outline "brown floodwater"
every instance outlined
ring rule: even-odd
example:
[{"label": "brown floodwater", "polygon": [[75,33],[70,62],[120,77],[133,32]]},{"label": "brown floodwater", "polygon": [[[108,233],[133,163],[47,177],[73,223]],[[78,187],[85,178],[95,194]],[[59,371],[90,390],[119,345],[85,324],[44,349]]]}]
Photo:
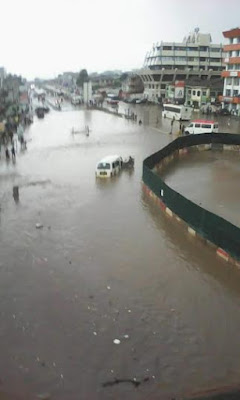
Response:
[{"label": "brown floodwater", "polygon": [[[240,350],[238,333],[240,329],[240,272],[216,257],[212,249],[186,235],[177,224],[159,211],[143,194],[141,183],[143,159],[163,146],[175,137],[168,134],[168,121],[162,121],[155,106],[142,126],[119,117],[99,111],[66,108],[63,112],[52,111],[42,120],[36,119],[26,134],[29,149],[22,153],[18,152],[16,163],[6,164],[3,156],[0,165],[0,298],[0,340],[1,346],[0,369],[0,388],[3,392],[33,395],[49,393],[52,399],[72,400],[83,399],[167,399],[197,390],[238,383],[240,374]],[[203,203],[221,195],[218,171],[225,172],[227,166],[225,185],[239,173],[235,156],[221,159],[221,154],[212,159],[201,153],[202,159],[190,159],[167,176],[169,183],[176,183],[179,190],[201,193]],[[135,156],[135,168],[132,172],[124,171],[112,180],[96,181],[95,176],[95,164],[107,154],[131,155]],[[70,134],[72,126],[82,132],[87,124],[90,129],[90,136]],[[19,203],[14,202],[12,191],[14,185],[19,185]],[[196,175],[204,177],[202,189],[194,185]],[[224,207],[230,206],[231,195],[224,196]],[[147,108],[139,109],[138,113],[147,113]],[[186,172],[189,181],[189,186],[183,178]],[[44,225],[41,229],[36,229],[36,223]],[[237,213],[237,202],[232,210]]]}]

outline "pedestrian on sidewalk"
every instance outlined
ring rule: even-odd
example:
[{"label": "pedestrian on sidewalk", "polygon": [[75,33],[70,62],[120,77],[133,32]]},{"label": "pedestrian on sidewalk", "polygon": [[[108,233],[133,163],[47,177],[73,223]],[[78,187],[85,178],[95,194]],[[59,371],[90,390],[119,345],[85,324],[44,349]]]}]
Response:
[{"label": "pedestrian on sidewalk", "polygon": [[170,134],[172,134],[173,130],[174,118],[173,118],[171,122],[171,127]]},{"label": "pedestrian on sidewalk", "polygon": [[12,159],[15,159],[16,157],[15,149],[13,143],[12,145],[11,151],[12,155]]},{"label": "pedestrian on sidewalk", "polygon": [[6,146],[5,153],[7,162],[10,158],[10,156],[8,148]]}]

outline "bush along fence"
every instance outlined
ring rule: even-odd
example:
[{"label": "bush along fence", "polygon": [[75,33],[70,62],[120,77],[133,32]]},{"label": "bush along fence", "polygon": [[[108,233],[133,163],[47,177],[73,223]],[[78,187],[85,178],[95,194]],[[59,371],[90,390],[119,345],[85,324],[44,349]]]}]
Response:
[{"label": "bush along fence", "polygon": [[240,152],[240,135],[223,133],[211,134],[191,135],[178,138],[159,151],[146,158],[143,163],[143,189],[146,194],[150,196],[169,217],[175,217],[178,222],[182,222],[189,234],[205,239],[206,243],[213,245],[218,256],[222,257],[223,259],[236,265],[240,269],[240,228],[234,225],[223,218],[203,208],[172,189],[161,178],[161,169],[164,167],[176,157],[179,157],[194,148],[200,151],[211,149],[232,150]]}]

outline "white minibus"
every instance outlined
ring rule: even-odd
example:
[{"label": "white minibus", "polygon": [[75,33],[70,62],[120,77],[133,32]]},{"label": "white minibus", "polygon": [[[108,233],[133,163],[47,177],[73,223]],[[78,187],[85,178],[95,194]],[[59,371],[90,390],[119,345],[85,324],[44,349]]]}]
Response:
[{"label": "white minibus", "polygon": [[188,106],[180,105],[168,104],[164,104],[163,107],[162,115],[164,118],[168,118],[176,120],[180,120],[184,121],[185,120],[190,120],[192,115],[192,108]]},{"label": "white minibus", "polygon": [[123,163],[122,157],[121,157],[117,155],[110,155],[100,160],[100,161],[97,165],[95,175],[96,173],[96,177],[104,178],[111,177],[118,174],[120,171],[122,167],[122,161]]},{"label": "white minibus", "polygon": [[212,133],[218,133],[218,123],[212,120],[193,120],[185,129],[185,134],[193,134]]}]

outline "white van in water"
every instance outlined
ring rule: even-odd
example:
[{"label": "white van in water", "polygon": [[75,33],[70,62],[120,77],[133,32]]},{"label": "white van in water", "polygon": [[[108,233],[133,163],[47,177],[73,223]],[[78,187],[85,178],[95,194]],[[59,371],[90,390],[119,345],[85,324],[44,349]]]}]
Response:
[{"label": "white van in water", "polygon": [[193,120],[185,129],[185,134],[193,134],[212,133],[218,133],[218,123],[212,120]]},{"label": "white van in water", "polygon": [[97,165],[95,175],[96,173],[96,177],[107,178],[107,177],[111,177],[118,174],[121,170],[123,161],[121,156],[116,155],[110,155],[100,160],[100,161]]}]

